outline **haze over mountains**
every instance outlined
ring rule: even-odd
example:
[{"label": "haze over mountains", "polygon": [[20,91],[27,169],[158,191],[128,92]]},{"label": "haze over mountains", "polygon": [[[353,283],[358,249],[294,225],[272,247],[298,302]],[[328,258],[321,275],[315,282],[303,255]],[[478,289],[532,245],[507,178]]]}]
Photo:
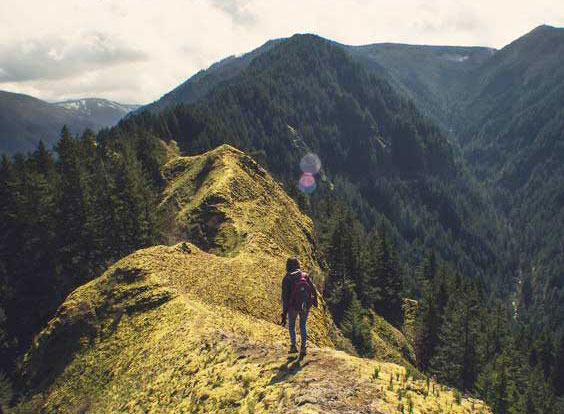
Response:
[{"label": "haze over mountains", "polygon": [[136,109],[138,105],[125,105],[104,99],[90,98],[53,103],[49,103],[30,96],[0,91],[0,153],[6,153],[10,154],[35,150],[40,140],[50,147],[58,141],[62,127],[66,125],[73,133],[81,133],[87,128],[96,131],[102,128],[114,125],[129,112]]}]

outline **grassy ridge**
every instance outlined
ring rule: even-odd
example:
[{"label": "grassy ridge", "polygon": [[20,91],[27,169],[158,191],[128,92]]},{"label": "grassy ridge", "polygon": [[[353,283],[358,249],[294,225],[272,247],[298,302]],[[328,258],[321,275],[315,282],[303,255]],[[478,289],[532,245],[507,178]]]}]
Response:
[{"label": "grassy ridge", "polygon": [[[44,330],[36,338],[24,361],[24,378],[33,392],[15,409],[15,413],[164,413],[289,413],[410,413],[490,413],[482,403],[463,399],[453,391],[425,379],[410,369],[391,363],[357,358],[334,348],[351,349],[334,325],[323,303],[313,311],[308,327],[312,345],[308,356],[303,361],[287,358],[287,331],[277,324],[280,311],[279,290],[285,259],[290,254],[296,254],[313,270],[319,269],[313,244],[311,222],[256,163],[242,153],[227,145],[204,155],[173,160],[162,170],[168,182],[161,207],[167,211],[175,206],[177,224],[188,233],[197,222],[192,217],[216,224],[202,227],[202,237],[217,254],[204,251],[192,243],[182,242],[172,246],[157,246],[137,251],[116,263],[101,276],[71,293]],[[380,319],[373,335],[379,339],[383,359],[396,354],[393,343],[401,343],[401,333]],[[227,223],[237,243],[230,242],[221,227]],[[219,218],[217,222],[201,215],[211,209]],[[244,282],[246,275],[253,275],[252,284]]]},{"label": "grassy ridge", "polygon": [[210,306],[185,296],[179,296],[157,308],[123,316],[115,329],[108,322],[94,346],[84,347],[52,385],[49,392],[30,401],[27,405],[28,410],[34,404],[42,407],[42,412],[74,413],[85,407],[91,412],[116,413],[172,412],[179,413],[253,413],[292,412],[307,413],[382,412],[393,413],[408,412],[411,405],[414,413],[450,412],[455,413],[490,413],[480,401],[462,399],[452,390],[421,378],[413,378],[405,368],[394,364],[360,359],[328,348],[314,348],[303,361],[287,358],[283,328],[222,307]]}]

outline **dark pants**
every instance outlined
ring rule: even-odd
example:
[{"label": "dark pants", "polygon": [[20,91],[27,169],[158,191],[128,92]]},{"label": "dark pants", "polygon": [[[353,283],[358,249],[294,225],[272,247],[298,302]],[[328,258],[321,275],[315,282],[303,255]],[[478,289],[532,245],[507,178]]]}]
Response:
[{"label": "dark pants", "polygon": [[288,325],[291,343],[292,346],[296,347],[296,334],[295,330],[296,320],[299,314],[300,320],[300,325],[301,347],[301,351],[306,349],[307,334],[306,327],[306,323],[309,311],[307,310],[300,312],[294,309],[291,309],[288,311],[289,321]]}]

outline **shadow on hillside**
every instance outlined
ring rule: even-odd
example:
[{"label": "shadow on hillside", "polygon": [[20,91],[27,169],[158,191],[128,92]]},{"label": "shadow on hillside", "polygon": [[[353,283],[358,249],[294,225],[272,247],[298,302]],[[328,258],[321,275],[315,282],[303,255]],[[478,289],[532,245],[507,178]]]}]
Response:
[{"label": "shadow on hillside", "polygon": [[294,356],[290,356],[285,363],[278,368],[278,372],[270,381],[269,385],[274,385],[285,381],[292,376],[296,374],[303,368],[309,364],[309,362],[302,364],[303,357]]}]

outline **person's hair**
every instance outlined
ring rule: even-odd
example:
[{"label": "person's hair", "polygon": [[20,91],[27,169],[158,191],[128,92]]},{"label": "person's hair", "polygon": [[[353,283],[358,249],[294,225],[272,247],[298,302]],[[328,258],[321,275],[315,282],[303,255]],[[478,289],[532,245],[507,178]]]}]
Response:
[{"label": "person's hair", "polygon": [[288,272],[292,272],[299,269],[300,267],[300,265],[298,259],[295,257],[291,257],[287,259],[286,267],[286,271]]}]

